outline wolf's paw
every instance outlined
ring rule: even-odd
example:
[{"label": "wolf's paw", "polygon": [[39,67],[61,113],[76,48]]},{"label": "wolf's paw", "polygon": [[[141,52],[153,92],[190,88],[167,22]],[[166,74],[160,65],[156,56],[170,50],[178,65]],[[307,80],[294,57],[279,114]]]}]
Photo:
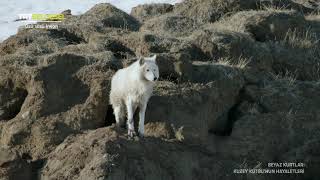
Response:
[{"label": "wolf's paw", "polygon": [[143,138],[144,136],[144,132],[140,131],[138,131],[138,134],[140,138]]},{"label": "wolf's paw", "polygon": [[128,134],[129,138],[133,138],[134,137],[136,133],[135,133],[134,129],[128,129]]},{"label": "wolf's paw", "polygon": [[122,123],[116,123],[116,126],[117,128],[121,128],[125,129],[126,127],[126,125]]},{"label": "wolf's paw", "polygon": [[143,139],[144,135],[144,126],[139,126],[138,133],[139,137],[142,137]]}]

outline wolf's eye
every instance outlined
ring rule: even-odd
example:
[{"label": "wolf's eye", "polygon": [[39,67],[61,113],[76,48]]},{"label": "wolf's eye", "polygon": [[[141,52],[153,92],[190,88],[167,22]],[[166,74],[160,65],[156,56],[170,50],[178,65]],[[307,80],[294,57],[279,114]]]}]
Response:
[{"label": "wolf's eye", "polygon": [[147,72],[149,72],[149,69],[147,69]]}]

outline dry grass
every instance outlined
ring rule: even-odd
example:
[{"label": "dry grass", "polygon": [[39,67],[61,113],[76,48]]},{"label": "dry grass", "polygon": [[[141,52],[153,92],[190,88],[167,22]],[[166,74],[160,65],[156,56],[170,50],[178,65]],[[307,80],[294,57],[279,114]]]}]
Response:
[{"label": "dry grass", "polygon": [[226,16],[221,17],[219,20],[209,25],[211,26],[218,30],[227,31],[237,32],[244,33],[244,28],[243,28],[241,23],[238,23],[242,21],[242,19],[241,19],[237,21],[233,21],[234,17],[226,15]]},{"label": "dry grass", "polygon": [[47,54],[55,52],[59,50],[59,47],[63,46],[65,44],[59,44],[59,42],[53,41],[51,40],[46,37],[39,37],[37,40],[30,44],[26,47],[18,49],[17,53],[18,52],[23,53],[29,52],[33,55],[38,55]]},{"label": "dry grass", "polygon": [[217,64],[223,65],[226,66],[232,66],[231,59],[229,58],[220,58],[217,60]]},{"label": "dry grass", "polygon": [[264,4],[260,4],[260,5],[259,9],[255,10],[250,10],[235,12],[231,12],[230,14],[226,14],[217,21],[212,25],[215,29],[220,30],[236,32],[243,33],[250,35],[252,35],[247,31],[248,25],[252,25],[256,26],[258,21],[254,20],[254,17],[257,17],[262,16],[260,17],[265,18],[268,16],[272,16],[273,14],[286,13],[290,13],[295,10],[290,9],[289,10],[287,6],[282,5],[278,5],[272,4],[268,5]]},{"label": "dry grass", "polygon": [[292,47],[293,48],[297,48],[304,49],[313,50],[317,49],[319,44],[319,40],[317,37],[316,33],[314,33],[309,29],[303,32],[299,32],[298,30],[294,29],[295,30],[289,29],[286,34],[284,38],[281,42],[281,44]]},{"label": "dry grass", "polygon": [[316,11],[315,11],[305,16],[306,21],[307,20],[314,21],[320,21],[320,10]]},{"label": "dry grass", "polygon": [[249,107],[248,112],[250,114],[260,114],[259,109],[258,111],[258,107],[259,105],[255,103],[253,105],[252,103]]},{"label": "dry grass", "polygon": [[174,132],[175,136],[178,141],[183,141],[185,139],[183,134],[185,134],[183,132],[184,126],[182,126],[178,128],[176,128],[172,123],[171,126]]},{"label": "dry grass", "polygon": [[244,159],[243,160],[241,164],[238,164],[238,168],[243,169],[249,168],[248,167],[248,163],[246,158]]},{"label": "dry grass", "polygon": [[234,67],[240,69],[245,69],[250,62],[251,61],[251,57],[250,59],[244,58],[241,56],[240,57],[236,59],[228,58],[220,58],[217,60],[217,64],[223,65],[226,66]]},{"label": "dry grass", "polygon": [[283,116],[281,124],[282,128],[284,128],[288,130],[290,136],[293,136],[294,134],[294,119],[297,112],[295,112],[291,109],[287,112],[282,112],[284,113],[283,115],[285,116]]},{"label": "dry grass", "polygon": [[[295,87],[296,85],[296,77],[295,73],[289,72],[290,71],[285,71],[285,72],[280,74],[276,74],[270,73],[274,81],[277,81],[289,88],[291,89]],[[274,85],[273,83],[264,82],[263,88],[265,97],[267,96],[271,96],[277,92],[280,91]],[[263,97],[261,96],[260,102],[263,102]]]},{"label": "dry grass", "polygon": [[271,74],[274,79],[274,80],[278,81],[282,81],[287,83],[287,85],[292,86],[294,85],[297,79],[297,77],[296,73],[291,72],[287,70],[284,73],[280,74],[272,74],[271,72]]},{"label": "dry grass", "polygon": [[303,77],[314,80],[319,80],[320,78],[320,65],[319,60],[318,62],[320,56],[319,52],[320,48],[319,37],[316,33],[309,29],[307,29],[303,31],[299,31],[296,29],[289,29],[286,34],[284,38],[278,43],[281,45],[288,48],[292,48],[292,51],[299,51],[297,52],[304,54],[306,58],[307,56],[306,62],[308,62],[308,60],[312,59],[313,65],[308,69],[310,70],[303,70],[301,71],[298,69],[294,72],[289,73],[289,72],[282,73],[285,79],[289,80],[290,83],[292,81],[298,77],[296,74],[299,74],[299,78],[300,80],[302,76]]},{"label": "dry grass", "polygon": [[314,80],[319,81],[320,81],[320,63],[316,63],[318,64],[315,64],[311,70],[310,69],[309,76],[312,77]]},{"label": "dry grass", "polygon": [[276,3],[271,2],[270,4],[264,4],[260,2],[260,4],[258,4],[258,8],[261,10],[263,10],[273,12],[280,12],[286,10],[288,10],[289,5],[284,3],[281,2],[283,1],[279,1]]}]

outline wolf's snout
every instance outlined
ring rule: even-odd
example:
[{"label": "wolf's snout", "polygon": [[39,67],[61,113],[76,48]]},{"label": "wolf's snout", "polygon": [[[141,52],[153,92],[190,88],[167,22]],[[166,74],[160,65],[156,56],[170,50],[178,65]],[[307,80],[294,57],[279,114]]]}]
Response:
[{"label": "wolf's snout", "polygon": [[154,81],[155,81],[159,78],[156,77],[154,77]]}]

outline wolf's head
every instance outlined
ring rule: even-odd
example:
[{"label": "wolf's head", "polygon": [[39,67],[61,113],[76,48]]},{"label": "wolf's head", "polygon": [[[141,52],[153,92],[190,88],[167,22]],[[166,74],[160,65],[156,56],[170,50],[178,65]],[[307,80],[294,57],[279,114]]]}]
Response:
[{"label": "wolf's head", "polygon": [[155,55],[151,57],[143,57],[139,59],[139,64],[141,68],[141,73],[142,77],[148,81],[153,82],[157,80],[158,80],[159,76],[159,71],[158,66],[156,62],[156,55]]}]

